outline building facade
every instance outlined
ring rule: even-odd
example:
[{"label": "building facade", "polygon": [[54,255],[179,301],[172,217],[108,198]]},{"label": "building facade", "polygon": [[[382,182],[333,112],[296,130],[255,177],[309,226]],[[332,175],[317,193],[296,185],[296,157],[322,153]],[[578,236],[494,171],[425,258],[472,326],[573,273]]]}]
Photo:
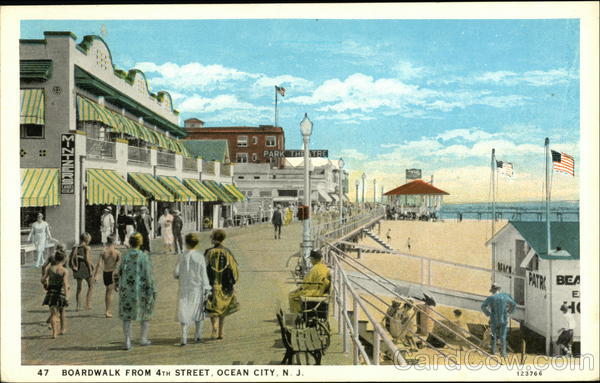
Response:
[{"label": "building facade", "polygon": [[227,140],[229,147],[229,152],[232,162],[237,163],[269,163],[271,167],[275,167],[279,168],[283,166],[285,142],[285,136],[283,128],[269,125],[260,125],[256,127],[239,126],[233,127],[205,127],[203,121],[195,118],[190,118],[184,122],[184,128],[188,135],[185,139],[194,140]]},{"label": "building facade", "polygon": [[[21,168],[21,225],[25,230],[39,212],[44,213],[54,237],[69,245],[77,241],[81,232],[89,231],[98,242],[101,210],[110,206],[116,219],[121,206],[128,210],[136,210],[143,206],[149,207],[155,222],[164,207],[176,208],[182,212],[187,231],[201,229],[203,202],[232,203],[233,192],[226,189],[224,184],[231,185],[234,165],[196,158],[181,142],[187,133],[179,125],[179,113],[174,109],[170,95],[166,92],[150,93],[144,72],[134,69],[127,72],[113,67],[111,50],[99,36],[85,36],[80,43],[72,32],[45,32],[42,40],[20,40],[21,118],[20,124]],[[215,181],[219,194],[204,185],[204,181]],[[215,227],[223,220],[215,219]]]}]

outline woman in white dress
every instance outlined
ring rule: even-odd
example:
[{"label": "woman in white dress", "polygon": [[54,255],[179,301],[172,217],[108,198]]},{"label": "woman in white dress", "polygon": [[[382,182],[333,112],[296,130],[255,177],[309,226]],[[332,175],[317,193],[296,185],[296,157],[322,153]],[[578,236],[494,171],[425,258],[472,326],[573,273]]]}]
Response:
[{"label": "woman in white dress", "polygon": [[178,262],[175,269],[174,277],[179,280],[179,289],[177,305],[176,319],[181,325],[182,332],[181,339],[181,346],[187,345],[187,330],[189,325],[193,322],[195,323],[195,341],[200,343],[203,322],[205,315],[205,303],[212,289],[207,275],[206,264],[203,252],[198,249],[199,239],[196,233],[189,233],[185,237],[186,252],[179,256]]},{"label": "woman in white dress", "polygon": [[164,248],[167,253],[175,253],[174,244],[174,238],[172,230],[173,217],[170,213],[169,209],[165,209],[163,215],[159,219],[158,223],[160,226],[161,231],[161,235],[164,244]]},{"label": "woman in white dress", "polygon": [[36,248],[37,256],[36,267],[41,267],[45,262],[44,254],[47,246],[48,241],[55,241],[52,237],[50,232],[48,223],[43,220],[44,217],[42,213],[38,213],[36,221],[32,224],[30,233],[28,239],[29,242],[33,242]]}]

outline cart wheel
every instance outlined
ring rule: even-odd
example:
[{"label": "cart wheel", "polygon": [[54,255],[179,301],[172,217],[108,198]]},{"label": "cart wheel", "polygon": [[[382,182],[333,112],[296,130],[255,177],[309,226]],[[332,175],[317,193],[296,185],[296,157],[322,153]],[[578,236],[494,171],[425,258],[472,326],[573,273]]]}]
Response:
[{"label": "cart wheel", "polygon": [[322,343],[323,347],[323,352],[329,348],[331,340],[331,335],[329,323],[327,321],[319,320],[315,321],[316,329]]}]

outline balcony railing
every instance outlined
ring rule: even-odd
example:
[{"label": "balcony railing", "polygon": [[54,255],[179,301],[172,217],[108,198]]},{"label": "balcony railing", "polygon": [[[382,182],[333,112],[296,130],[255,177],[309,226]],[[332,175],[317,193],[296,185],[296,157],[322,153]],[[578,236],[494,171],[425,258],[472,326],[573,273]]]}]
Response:
[{"label": "balcony railing", "polygon": [[203,173],[213,175],[215,175],[215,167],[216,169],[215,162],[213,161],[206,161],[203,165]]},{"label": "balcony railing", "polygon": [[149,165],[151,161],[151,156],[150,149],[131,146],[128,146],[128,161],[131,162],[148,164]]},{"label": "balcony railing", "polygon": [[230,164],[222,164],[221,167],[221,171],[220,169],[221,176],[226,177],[232,176],[231,175],[231,171],[232,165]]},{"label": "balcony railing", "polygon": [[183,157],[183,169],[186,170],[198,171],[197,161],[195,158]]},{"label": "balcony railing", "polygon": [[157,164],[160,166],[175,168],[175,154],[171,153],[163,152],[158,151],[160,152],[157,152]]},{"label": "balcony railing", "polygon": [[106,159],[116,159],[116,142],[111,142],[93,139],[87,138],[86,142],[87,156],[90,157]]}]

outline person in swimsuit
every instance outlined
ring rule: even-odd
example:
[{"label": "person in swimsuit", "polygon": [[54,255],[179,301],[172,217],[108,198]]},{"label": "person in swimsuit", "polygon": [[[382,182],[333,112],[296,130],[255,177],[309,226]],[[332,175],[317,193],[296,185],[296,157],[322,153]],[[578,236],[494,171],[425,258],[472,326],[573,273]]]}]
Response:
[{"label": "person in swimsuit", "polygon": [[77,282],[76,303],[76,311],[79,311],[80,307],[83,280],[86,280],[88,288],[86,299],[86,310],[91,308],[90,302],[93,288],[92,279],[93,268],[91,258],[91,250],[88,243],[91,241],[91,235],[85,231],[80,237],[81,244],[73,248],[70,259],[69,264],[73,271],[73,275]]},{"label": "person in swimsuit", "polygon": [[115,286],[113,275],[120,260],[120,252],[115,249],[115,235],[110,235],[107,239],[107,245],[96,263],[94,277],[95,281],[97,281],[100,270],[100,265],[103,264],[103,279],[106,290],[105,295],[105,318],[112,318],[111,308],[112,298],[112,292]]},{"label": "person in swimsuit", "polygon": [[[55,258],[55,254],[51,254],[48,258],[44,264],[41,268],[42,269],[41,274],[41,282],[43,286],[44,290],[48,291],[48,280],[46,274],[48,270],[51,266]],[[63,253],[64,259],[67,259],[65,247],[64,245],[60,243],[56,245],[56,249],[55,253],[59,252]],[[50,314],[46,321],[49,329],[52,329],[51,324],[51,316]]]},{"label": "person in swimsuit", "polygon": [[56,338],[57,334],[63,335],[66,331],[66,322],[64,312],[64,308],[68,306],[68,301],[67,297],[70,291],[69,279],[68,274],[68,270],[64,268],[64,263],[66,258],[64,252],[56,252],[51,265],[47,270],[42,280],[47,287],[47,291],[42,305],[48,305],[50,309],[50,322],[52,330],[52,337]]}]

